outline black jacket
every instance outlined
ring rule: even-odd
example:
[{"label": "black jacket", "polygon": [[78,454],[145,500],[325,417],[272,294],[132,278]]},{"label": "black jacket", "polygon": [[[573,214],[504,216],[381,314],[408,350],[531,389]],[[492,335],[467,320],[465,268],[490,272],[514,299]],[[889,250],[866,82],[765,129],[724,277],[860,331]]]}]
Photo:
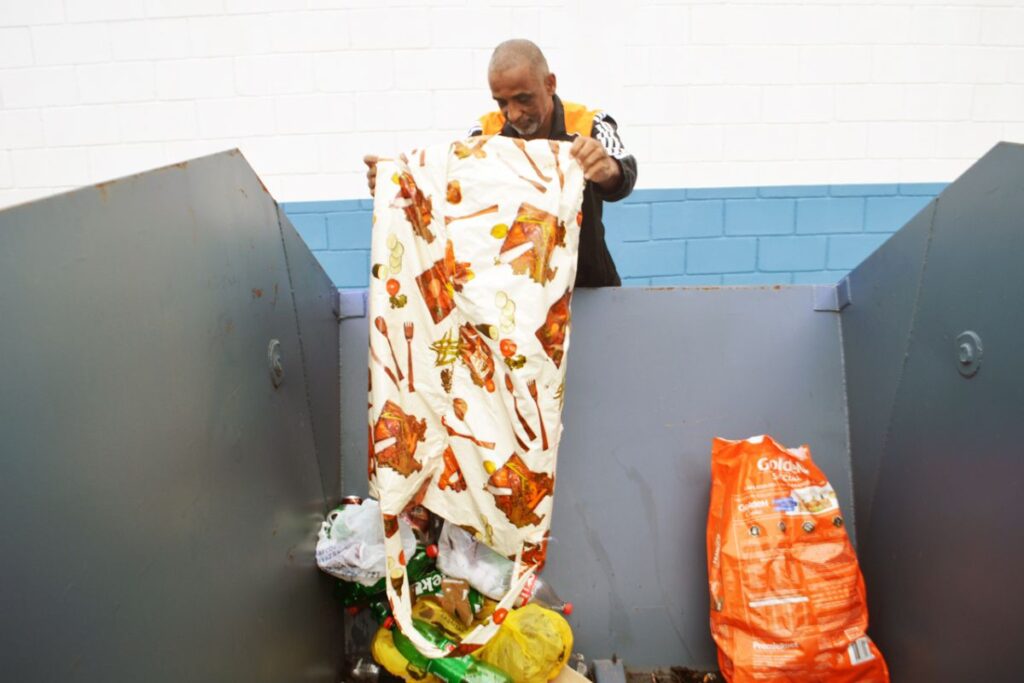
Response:
[{"label": "black jacket", "polygon": [[[602,220],[603,202],[620,200],[628,196],[633,190],[637,175],[637,165],[635,157],[627,152],[617,132],[617,123],[608,115],[600,111],[594,118],[592,136],[602,143],[608,153],[620,165],[622,177],[619,187],[606,194],[593,183],[587,181],[582,206],[583,217],[581,229],[577,270],[575,286],[587,287],[620,286],[621,281],[605,240],[605,228]],[[566,132],[564,110],[560,99],[556,94],[553,99],[552,127],[549,140],[571,141],[575,137]],[[517,131],[506,122],[500,134],[509,137],[520,137]],[[479,135],[483,132],[478,126],[469,131],[471,136]]]}]

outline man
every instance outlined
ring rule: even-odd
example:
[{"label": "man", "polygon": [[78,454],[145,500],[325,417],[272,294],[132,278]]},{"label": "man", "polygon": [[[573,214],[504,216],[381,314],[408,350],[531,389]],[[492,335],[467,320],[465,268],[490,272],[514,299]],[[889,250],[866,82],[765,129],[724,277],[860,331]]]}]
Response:
[{"label": "man", "polygon": [[[574,141],[569,152],[581,165],[587,182],[583,202],[576,285],[585,287],[618,286],[622,283],[606,244],[602,213],[603,201],[617,201],[629,195],[634,187],[637,171],[636,159],[626,151],[617,133],[617,124],[609,115],[572,103],[563,103],[556,93],[556,77],[550,70],[541,50],[529,40],[516,39],[503,42],[495,50],[489,63],[488,76],[491,93],[500,110],[482,116],[469,135],[499,135],[523,138]],[[371,194],[374,190],[377,156],[366,156],[363,161],[369,166],[367,175]]]}]

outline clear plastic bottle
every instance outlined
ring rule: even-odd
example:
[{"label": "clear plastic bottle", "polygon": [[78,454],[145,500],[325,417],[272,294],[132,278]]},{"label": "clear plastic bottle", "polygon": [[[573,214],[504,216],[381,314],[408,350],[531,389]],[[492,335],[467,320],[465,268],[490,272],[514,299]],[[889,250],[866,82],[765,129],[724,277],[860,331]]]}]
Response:
[{"label": "clear plastic bottle", "polygon": [[516,599],[515,606],[520,607],[529,603],[533,603],[560,613],[567,616],[573,613],[573,603],[562,600],[548,582],[534,573],[528,581]]}]

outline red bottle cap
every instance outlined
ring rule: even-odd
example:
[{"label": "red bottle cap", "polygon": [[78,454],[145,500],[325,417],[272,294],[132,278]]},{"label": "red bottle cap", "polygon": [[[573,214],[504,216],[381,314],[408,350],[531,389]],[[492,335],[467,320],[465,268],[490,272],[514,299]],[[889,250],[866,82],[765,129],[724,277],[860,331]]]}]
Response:
[{"label": "red bottle cap", "polygon": [[438,556],[439,552],[438,546],[435,544],[431,544],[425,547],[425,552],[428,558],[434,559]]},{"label": "red bottle cap", "polygon": [[508,613],[507,609],[503,608],[499,608],[493,613],[492,618],[495,624],[501,624],[505,619]]},{"label": "red bottle cap", "polygon": [[393,617],[389,615],[383,622],[383,628],[387,630],[391,630],[395,625],[395,621]]},{"label": "red bottle cap", "polygon": [[573,603],[569,602],[565,602],[562,611],[564,615],[568,616],[572,614],[574,608]]}]

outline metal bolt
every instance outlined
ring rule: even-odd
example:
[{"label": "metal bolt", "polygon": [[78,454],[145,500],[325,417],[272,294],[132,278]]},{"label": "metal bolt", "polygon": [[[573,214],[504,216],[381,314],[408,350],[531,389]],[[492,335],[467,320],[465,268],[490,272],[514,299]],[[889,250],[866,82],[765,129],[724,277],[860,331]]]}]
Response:
[{"label": "metal bolt", "polygon": [[272,384],[276,388],[282,384],[284,372],[280,348],[280,342],[276,339],[271,339],[268,345],[267,355],[268,367]]},{"label": "metal bolt", "polygon": [[982,341],[979,335],[973,331],[967,330],[958,335],[955,341],[955,350],[958,372],[966,378],[970,378],[977,373],[983,358],[983,350]]},{"label": "metal bolt", "polygon": [[815,529],[815,525],[812,521],[807,521],[802,525],[802,529],[807,533],[812,533]]},{"label": "metal bolt", "polygon": [[968,365],[974,361],[974,354],[973,349],[970,344],[962,343],[959,347],[959,360],[961,364]]}]

